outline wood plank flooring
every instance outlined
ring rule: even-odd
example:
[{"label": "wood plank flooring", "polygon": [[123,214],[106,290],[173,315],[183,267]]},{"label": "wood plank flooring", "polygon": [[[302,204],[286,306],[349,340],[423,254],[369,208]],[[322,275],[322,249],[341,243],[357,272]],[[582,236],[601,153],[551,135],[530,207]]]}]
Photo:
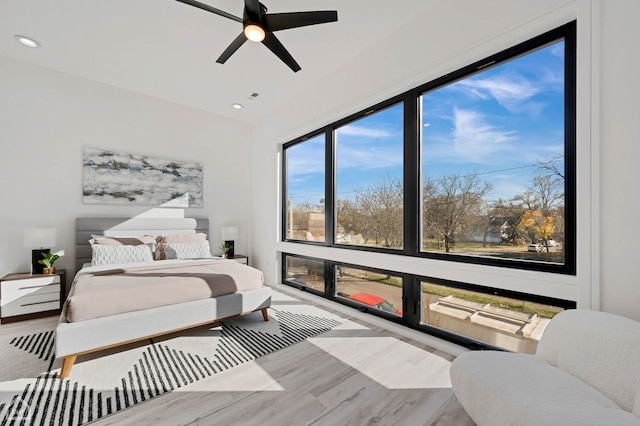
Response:
[{"label": "wood plank flooring", "polygon": [[[454,356],[370,323],[357,311],[333,310],[322,303],[322,308],[333,311],[349,321],[331,331],[232,369],[95,422],[91,425],[298,425],[475,425],[453,396],[449,378],[449,365]],[[34,327],[29,322],[15,323],[14,327]],[[300,292],[291,289],[290,294],[300,298]],[[278,291],[290,291],[279,286]],[[4,324],[0,329],[0,335],[5,330]]]}]

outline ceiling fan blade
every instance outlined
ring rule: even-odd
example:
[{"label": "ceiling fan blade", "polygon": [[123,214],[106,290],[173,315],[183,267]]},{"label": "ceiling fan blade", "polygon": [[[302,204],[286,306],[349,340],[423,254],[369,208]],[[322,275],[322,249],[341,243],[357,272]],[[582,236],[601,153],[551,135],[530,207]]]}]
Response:
[{"label": "ceiling fan blade", "polygon": [[338,21],[337,11],[313,11],[311,12],[299,12],[287,13],[267,14],[264,16],[267,24],[267,28],[271,31],[276,31],[305,26],[325,23]]},{"label": "ceiling fan blade", "polygon": [[234,40],[220,56],[216,61],[217,63],[224,64],[228,60],[230,56],[238,50],[244,43],[247,39],[243,32]]},{"label": "ceiling fan blade", "polygon": [[262,43],[268,48],[277,56],[288,66],[295,72],[297,72],[302,69],[295,60],[282,44],[273,33],[267,32],[266,36]]},{"label": "ceiling fan blade", "polygon": [[194,0],[176,0],[176,1],[210,12],[229,19],[242,23],[243,21],[241,18],[218,9]]},{"label": "ceiling fan blade", "polygon": [[261,8],[260,4],[258,0],[245,0],[245,8],[251,18],[257,22],[260,22]]}]

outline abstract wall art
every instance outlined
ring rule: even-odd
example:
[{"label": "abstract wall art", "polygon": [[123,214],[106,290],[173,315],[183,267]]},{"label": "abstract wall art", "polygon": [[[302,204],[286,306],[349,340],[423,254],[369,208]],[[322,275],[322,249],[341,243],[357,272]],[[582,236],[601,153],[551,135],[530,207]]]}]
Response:
[{"label": "abstract wall art", "polygon": [[91,204],[141,205],[171,207],[203,207],[203,170],[202,163],[177,161],[89,148],[84,148],[83,153],[83,203]]}]

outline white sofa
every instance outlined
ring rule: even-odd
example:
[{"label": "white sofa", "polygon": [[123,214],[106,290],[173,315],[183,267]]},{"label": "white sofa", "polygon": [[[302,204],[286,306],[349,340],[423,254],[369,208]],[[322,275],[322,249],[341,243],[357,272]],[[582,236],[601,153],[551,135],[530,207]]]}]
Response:
[{"label": "white sofa", "polygon": [[454,392],[463,407],[479,426],[576,425],[640,425],[640,322],[607,313],[588,310],[568,310],[556,315],[549,323],[534,355],[494,351],[474,351],[461,354],[451,365],[450,374]]}]

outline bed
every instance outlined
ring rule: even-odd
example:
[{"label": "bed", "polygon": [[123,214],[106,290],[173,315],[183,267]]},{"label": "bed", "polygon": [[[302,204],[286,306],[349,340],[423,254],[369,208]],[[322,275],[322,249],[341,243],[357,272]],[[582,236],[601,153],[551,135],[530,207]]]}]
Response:
[{"label": "bed", "polygon": [[[262,272],[231,260],[212,257],[209,252],[209,242],[202,243],[207,249],[207,256],[188,257],[196,243],[171,243],[163,245],[168,254],[175,249],[184,253],[176,259],[155,260],[156,255],[149,260],[142,243],[131,245],[135,248],[117,249],[100,248],[111,256],[110,261],[91,265],[92,257],[99,260],[102,252],[97,247],[108,243],[94,243],[102,237],[107,241],[114,239],[122,241],[141,236],[167,236],[166,241],[180,241],[186,237],[190,240],[208,233],[208,219],[154,219],[78,218],[76,222],[76,273],[56,329],[56,358],[62,360],[61,379],[68,376],[78,356],[214,322],[225,318],[261,311],[264,320],[268,321],[267,309],[271,304],[271,289],[263,285]],[[135,262],[125,262],[116,254],[129,250],[146,254],[142,259],[135,258]]]}]

